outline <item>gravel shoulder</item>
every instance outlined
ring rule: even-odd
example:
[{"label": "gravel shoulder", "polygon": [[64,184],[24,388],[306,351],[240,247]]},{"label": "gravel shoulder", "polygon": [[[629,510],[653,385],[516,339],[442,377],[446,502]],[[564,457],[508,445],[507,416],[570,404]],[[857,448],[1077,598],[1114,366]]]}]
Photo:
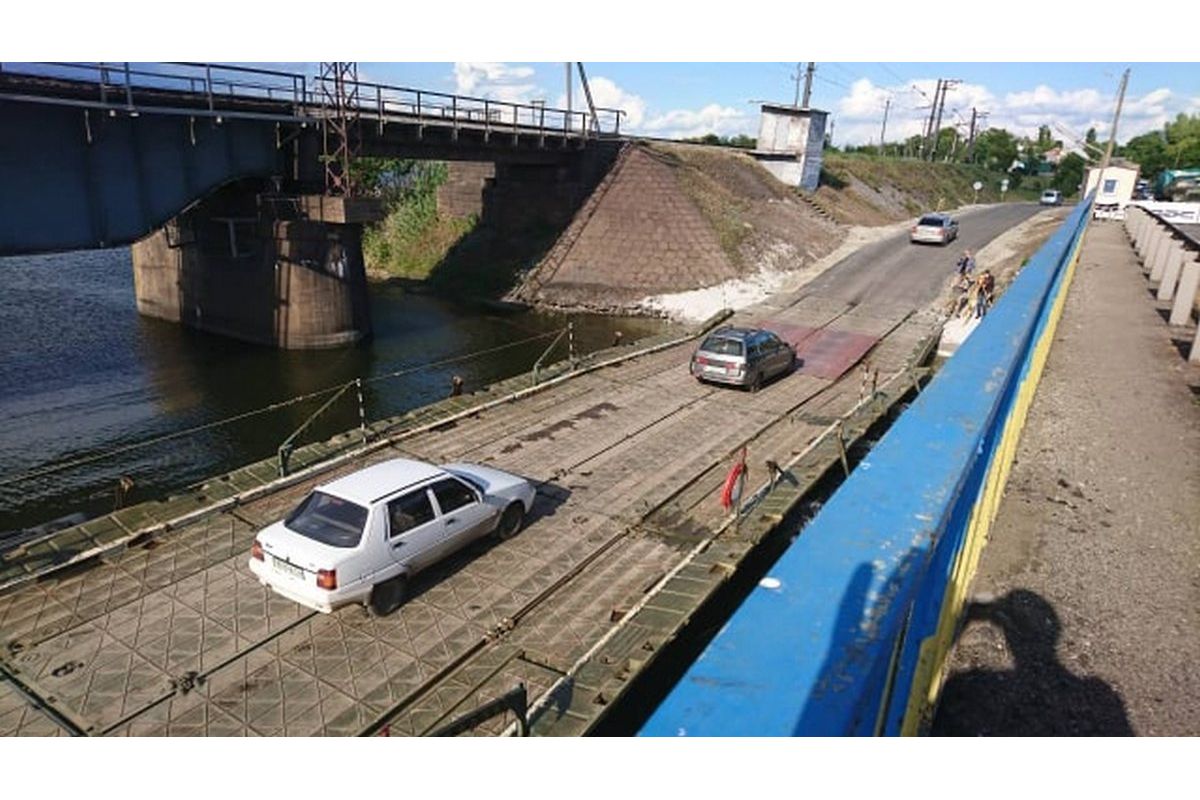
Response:
[{"label": "gravel shoulder", "polygon": [[1188,386],[1189,372],[1158,313],[1121,225],[1100,223],[1091,227],[993,529],[976,578],[963,629],[950,657],[933,734],[948,735],[1200,735],[1200,514],[1200,408]]}]

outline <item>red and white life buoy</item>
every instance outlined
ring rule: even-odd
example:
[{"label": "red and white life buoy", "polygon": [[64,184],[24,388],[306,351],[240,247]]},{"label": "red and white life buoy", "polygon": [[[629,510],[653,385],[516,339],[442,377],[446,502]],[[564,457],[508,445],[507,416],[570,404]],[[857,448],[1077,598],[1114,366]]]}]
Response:
[{"label": "red and white life buoy", "polygon": [[740,457],[730,470],[724,483],[720,499],[722,507],[728,511],[736,507],[740,501],[745,485],[747,470],[744,449]]}]

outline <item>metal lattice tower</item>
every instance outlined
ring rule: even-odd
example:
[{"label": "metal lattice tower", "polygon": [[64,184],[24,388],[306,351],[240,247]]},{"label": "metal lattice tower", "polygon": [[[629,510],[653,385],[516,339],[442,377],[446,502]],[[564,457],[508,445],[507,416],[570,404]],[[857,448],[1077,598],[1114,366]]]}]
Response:
[{"label": "metal lattice tower", "polygon": [[360,154],[361,144],[359,89],[356,62],[321,62],[318,83],[320,100],[324,110],[322,159],[325,165],[326,194],[337,196],[351,196],[355,192],[349,163]]}]

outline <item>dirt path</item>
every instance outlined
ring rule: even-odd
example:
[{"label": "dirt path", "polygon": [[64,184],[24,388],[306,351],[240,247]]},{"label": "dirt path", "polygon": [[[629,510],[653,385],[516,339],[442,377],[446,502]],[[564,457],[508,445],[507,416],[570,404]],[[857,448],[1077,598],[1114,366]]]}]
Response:
[{"label": "dirt path", "polygon": [[1200,735],[1200,509],[1200,408],[1184,381],[1182,359],[1172,345],[1120,225],[1095,225],[1088,233],[1073,284],[1018,452],[991,540],[982,558],[965,626],[951,658],[933,733],[950,735]]}]

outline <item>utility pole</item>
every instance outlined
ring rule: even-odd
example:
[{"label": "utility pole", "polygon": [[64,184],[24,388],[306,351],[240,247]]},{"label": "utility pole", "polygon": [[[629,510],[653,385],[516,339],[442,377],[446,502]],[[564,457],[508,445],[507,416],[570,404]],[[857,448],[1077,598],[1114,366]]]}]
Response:
[{"label": "utility pole", "polygon": [[969,128],[968,141],[968,162],[973,155],[975,135],[977,116],[977,109],[973,106]]},{"label": "utility pole", "polygon": [[961,80],[942,80],[941,95],[940,101],[937,105],[937,113],[935,127],[933,133],[933,145],[931,150],[930,161],[936,160],[936,153],[940,135],[941,124],[946,98],[947,92],[960,82]]},{"label": "utility pole", "polygon": [[973,107],[972,122],[972,130],[968,150],[968,161],[974,164],[975,152],[975,144],[979,133],[983,128],[987,118],[991,112],[977,112]]},{"label": "utility pole", "polygon": [[942,80],[938,79],[928,121],[925,127],[924,138],[922,144],[920,156],[922,160],[925,160],[927,150],[929,149],[929,142],[932,134],[938,102],[942,89]]},{"label": "utility pole", "polygon": [[888,113],[890,109],[890,97],[886,99],[881,132],[880,145],[880,152],[882,155],[885,142],[886,129]]},{"label": "utility pole", "polygon": [[798,107],[800,103],[801,81],[802,74],[801,63],[797,63],[797,68],[796,73],[793,77],[796,85],[793,106]]},{"label": "utility pole", "polygon": [[809,106],[813,76],[816,68],[815,62],[809,62],[805,71],[805,81],[802,106],[801,107],[807,109]]},{"label": "utility pole", "polygon": [[1118,123],[1123,104],[1123,100],[1130,72],[1128,67],[1122,76],[1118,97],[1109,139],[1101,164],[1097,182],[1097,192],[1103,188],[1104,171],[1108,167],[1115,144]]},{"label": "utility pole", "polygon": [[570,125],[572,106],[572,62],[564,62],[565,70],[566,92],[566,109],[568,113],[568,128]]}]

